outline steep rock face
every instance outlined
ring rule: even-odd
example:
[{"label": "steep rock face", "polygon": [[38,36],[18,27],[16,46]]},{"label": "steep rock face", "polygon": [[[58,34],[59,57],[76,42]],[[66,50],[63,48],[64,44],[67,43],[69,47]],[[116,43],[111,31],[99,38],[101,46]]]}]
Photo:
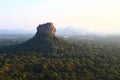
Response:
[{"label": "steep rock face", "polygon": [[53,24],[54,23],[45,23],[47,24],[42,24],[37,27],[37,33],[40,33],[38,32],[43,33],[49,33],[53,35],[54,37],[55,35],[56,29]]},{"label": "steep rock face", "polygon": [[63,40],[63,39],[56,36],[55,35],[56,30],[53,24],[51,23],[48,23],[40,25],[37,27],[37,30],[36,34],[32,37],[34,38],[32,38],[27,41],[20,44],[12,45],[14,46],[9,46],[1,47],[0,49],[0,53],[10,53],[11,55],[11,53],[15,54],[13,53],[17,54],[16,53],[21,55],[21,53],[23,53],[34,52],[43,54],[54,53],[63,53],[67,50],[69,49],[70,52],[71,52],[70,50],[72,50],[74,45],[73,46],[70,42]]}]

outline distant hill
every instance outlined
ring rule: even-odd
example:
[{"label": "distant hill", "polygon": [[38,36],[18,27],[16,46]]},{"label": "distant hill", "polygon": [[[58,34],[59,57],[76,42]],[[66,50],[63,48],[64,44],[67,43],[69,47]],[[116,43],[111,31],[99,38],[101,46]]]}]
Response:
[{"label": "distant hill", "polygon": [[3,30],[0,29],[0,39],[15,39],[22,38],[20,39],[25,38],[30,38],[36,33],[34,31],[24,30],[17,30],[19,29],[14,30],[10,30],[4,29],[5,30],[1,29]]},{"label": "distant hill", "polygon": [[0,34],[33,34],[35,32],[33,31],[25,30],[13,29],[9,30],[11,29],[0,29]]},{"label": "distant hill", "polygon": [[90,30],[89,32],[88,30],[81,28],[70,27],[72,26],[69,27],[58,29],[56,34],[60,36],[73,36],[80,35],[84,36],[90,34]]}]

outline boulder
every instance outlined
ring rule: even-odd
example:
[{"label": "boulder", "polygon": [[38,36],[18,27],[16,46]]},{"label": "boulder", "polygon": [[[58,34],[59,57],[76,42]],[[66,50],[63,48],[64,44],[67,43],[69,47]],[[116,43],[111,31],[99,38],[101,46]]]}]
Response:
[{"label": "boulder", "polygon": [[49,33],[53,35],[54,36],[55,36],[56,30],[56,29],[53,24],[54,23],[46,23],[44,24],[40,24],[37,28],[37,32],[40,33],[38,32],[45,33]]}]

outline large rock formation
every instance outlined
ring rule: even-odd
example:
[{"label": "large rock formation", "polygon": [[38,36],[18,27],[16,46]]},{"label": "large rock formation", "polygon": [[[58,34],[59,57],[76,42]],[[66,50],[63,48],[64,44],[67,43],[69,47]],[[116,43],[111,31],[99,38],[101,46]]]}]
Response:
[{"label": "large rock formation", "polygon": [[53,35],[54,37],[55,35],[56,29],[53,24],[54,23],[44,23],[46,24],[42,24],[37,27],[37,32],[39,33],[40,32],[45,33],[49,33]]},{"label": "large rock formation", "polygon": [[[21,53],[23,53],[34,52],[43,54],[54,53],[62,53],[68,49],[70,50],[68,51],[73,50],[73,47],[70,46],[75,46],[70,43],[66,41],[61,39],[62,38],[59,38],[56,36],[55,35],[56,30],[53,24],[52,23],[48,23],[40,25],[37,27],[37,31],[36,34],[32,37],[34,38],[32,38],[27,41],[20,44],[18,44],[11,46],[6,47],[5,45],[5,47],[1,47],[0,49],[0,53],[13,53],[17,54],[16,53],[21,55]],[[69,43],[69,47],[68,45]]]}]

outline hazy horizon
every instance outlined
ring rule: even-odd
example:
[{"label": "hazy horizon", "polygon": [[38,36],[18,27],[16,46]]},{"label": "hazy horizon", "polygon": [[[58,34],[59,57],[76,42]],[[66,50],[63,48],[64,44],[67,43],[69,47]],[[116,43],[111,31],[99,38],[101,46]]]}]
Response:
[{"label": "hazy horizon", "polygon": [[50,0],[18,0],[14,1],[6,0],[1,0],[0,3],[0,25],[0,29],[20,29],[29,30],[33,30],[35,31],[37,26],[40,24],[47,23],[45,22],[50,22],[54,23],[54,24],[57,29],[64,28],[68,26],[72,26],[76,28],[82,28],[93,32],[108,33],[119,33],[120,31],[120,9],[120,1],[118,0],[73,0]]}]

